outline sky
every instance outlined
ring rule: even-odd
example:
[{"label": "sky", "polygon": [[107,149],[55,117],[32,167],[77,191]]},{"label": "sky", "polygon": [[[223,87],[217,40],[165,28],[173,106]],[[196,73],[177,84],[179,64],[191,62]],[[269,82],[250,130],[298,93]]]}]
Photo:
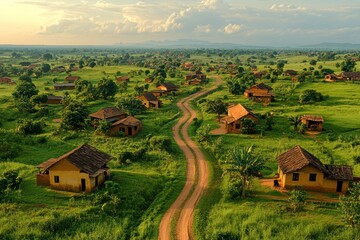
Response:
[{"label": "sky", "polygon": [[104,0],[0,0],[0,44],[43,45],[109,45],[123,43],[134,43],[152,40],[158,41],[167,40],[190,39],[201,40],[219,43],[233,43],[262,46],[298,46],[325,42],[348,43],[360,43],[360,0],[354,0],[209,0]]}]

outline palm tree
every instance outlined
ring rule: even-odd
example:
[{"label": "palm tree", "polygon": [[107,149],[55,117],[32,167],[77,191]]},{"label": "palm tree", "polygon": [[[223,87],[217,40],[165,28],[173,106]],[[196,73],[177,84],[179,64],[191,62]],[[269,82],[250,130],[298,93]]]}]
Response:
[{"label": "palm tree", "polygon": [[246,183],[249,177],[258,175],[259,171],[264,168],[265,163],[262,157],[253,154],[253,146],[240,148],[240,146],[236,146],[232,151],[230,155],[230,160],[225,162],[229,165],[227,166],[226,171],[239,173],[242,181],[242,192],[241,196],[245,198],[245,191]]},{"label": "palm tree", "polygon": [[293,116],[289,118],[289,122],[290,121],[292,126],[294,126],[294,130],[297,131],[299,126],[301,123],[301,115],[295,115],[297,116]]}]

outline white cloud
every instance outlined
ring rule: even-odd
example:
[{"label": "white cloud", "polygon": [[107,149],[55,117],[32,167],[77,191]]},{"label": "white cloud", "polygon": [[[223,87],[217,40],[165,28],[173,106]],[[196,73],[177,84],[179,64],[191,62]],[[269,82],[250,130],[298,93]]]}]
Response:
[{"label": "white cloud", "polygon": [[194,32],[199,32],[208,33],[212,32],[212,26],[209,24],[205,25],[197,25],[195,29],[194,28]]},{"label": "white cloud", "polygon": [[242,26],[238,24],[229,24],[225,26],[222,31],[226,34],[233,34],[239,32],[241,30]]},{"label": "white cloud", "polygon": [[305,11],[306,9],[305,7],[297,6],[289,4],[290,5],[282,4],[273,4],[269,9],[273,11],[284,11],[288,12],[299,11]]}]

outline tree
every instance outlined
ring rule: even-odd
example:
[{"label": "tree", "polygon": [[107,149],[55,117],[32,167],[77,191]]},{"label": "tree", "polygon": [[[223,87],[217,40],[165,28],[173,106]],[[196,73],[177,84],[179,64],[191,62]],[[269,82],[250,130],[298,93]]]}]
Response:
[{"label": "tree", "polygon": [[306,89],[300,94],[299,98],[299,102],[302,103],[309,103],[323,101],[325,98],[321,93],[316,91],[317,90],[310,89]]},{"label": "tree", "polygon": [[30,77],[30,81],[26,80],[20,81],[20,83],[16,85],[15,91],[12,94],[14,98],[16,106],[19,110],[19,111],[26,112],[33,112],[33,104],[30,100],[31,97],[35,95],[39,92],[36,88],[34,84],[32,82]]},{"label": "tree", "polygon": [[141,96],[144,92],[144,86],[140,86],[136,85],[134,88],[135,91],[137,96]]},{"label": "tree", "polygon": [[145,110],[145,106],[143,104],[141,100],[133,98],[127,97],[123,97],[119,99],[117,103],[117,107],[124,110],[126,113],[132,116],[139,114]]},{"label": "tree", "polygon": [[34,134],[39,134],[43,132],[43,125],[42,123],[38,121],[34,121],[27,119],[19,119],[17,122],[16,126],[16,130],[17,132],[25,135]]},{"label": "tree", "polygon": [[34,105],[38,105],[46,103],[48,99],[48,96],[45,94],[42,94],[38,95],[33,95],[30,99],[30,100]]},{"label": "tree", "polygon": [[242,181],[242,191],[241,196],[245,198],[245,192],[247,183],[250,176],[256,176],[260,173],[258,172],[263,169],[265,163],[263,159],[259,156],[254,154],[253,147],[254,146],[246,147],[235,146],[230,153],[229,160],[225,161],[226,167],[225,167],[227,172],[233,172],[239,174]]},{"label": "tree", "polygon": [[51,69],[50,65],[46,63],[44,63],[43,65],[42,63],[41,71],[45,73],[48,73]]},{"label": "tree", "polygon": [[75,91],[77,96],[80,97],[82,96],[89,100],[93,100],[97,99],[97,94],[96,90],[91,82],[83,79],[80,79],[75,82]]},{"label": "tree", "polygon": [[313,59],[312,60],[311,59],[309,63],[311,63],[309,64],[315,66],[317,63],[317,61]]},{"label": "tree", "polygon": [[45,61],[49,61],[49,60],[53,59],[53,55],[50,53],[45,53],[44,55],[43,53],[43,58]]},{"label": "tree", "polygon": [[74,130],[82,129],[86,127],[86,120],[88,116],[89,113],[87,108],[83,103],[76,100],[74,100],[69,97],[67,97],[64,102],[64,107],[61,113],[61,126],[63,129]]},{"label": "tree", "polygon": [[220,115],[221,114],[226,113],[227,109],[227,105],[220,99],[218,98],[214,100],[207,100],[206,103],[206,112],[211,113],[216,113],[218,116],[219,119]]},{"label": "tree", "polygon": [[349,193],[347,195],[343,196],[340,197],[339,206],[342,212],[344,218],[347,224],[348,224],[352,227],[357,227],[360,223],[360,183],[356,182],[358,183],[353,183],[352,187],[348,189]]},{"label": "tree", "polygon": [[91,61],[88,66],[92,68],[94,68],[96,66],[96,62],[95,61]]},{"label": "tree", "polygon": [[297,212],[303,210],[305,204],[306,198],[306,192],[302,190],[298,189],[294,189],[290,192],[290,196],[288,200],[290,204],[293,209],[294,212]]},{"label": "tree", "polygon": [[20,189],[20,184],[21,186],[22,179],[19,175],[17,171],[13,170],[9,170],[11,171],[6,171],[0,178],[0,199],[6,197],[10,192],[15,191]]},{"label": "tree", "polygon": [[356,61],[350,58],[346,58],[340,65],[341,66],[341,70],[346,72],[350,72],[354,71],[354,69],[356,65]]},{"label": "tree", "polygon": [[291,124],[294,128],[295,131],[297,131],[301,123],[301,115],[295,115],[297,116],[293,116],[289,118],[289,120]]},{"label": "tree", "polygon": [[240,131],[241,133],[248,134],[254,133],[256,129],[255,126],[256,128],[256,122],[253,120],[249,118],[242,118],[240,121],[240,126],[241,124]]},{"label": "tree", "polygon": [[104,99],[113,98],[117,92],[118,91],[118,87],[113,80],[109,79],[101,79],[97,86],[97,90],[98,96],[103,98]]}]

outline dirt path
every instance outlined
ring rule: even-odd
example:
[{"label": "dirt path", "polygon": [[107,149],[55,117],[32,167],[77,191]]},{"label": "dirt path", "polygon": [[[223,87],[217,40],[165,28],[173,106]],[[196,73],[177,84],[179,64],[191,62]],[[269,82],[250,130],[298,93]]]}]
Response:
[{"label": "dirt path", "polygon": [[[192,227],[193,225],[193,220],[194,210],[198,201],[199,201],[207,186],[209,173],[208,167],[203,154],[194,141],[189,136],[187,132],[190,124],[196,116],[196,112],[189,105],[191,101],[217,88],[221,81],[222,80],[216,75],[215,80],[216,84],[212,87],[193,94],[179,101],[177,105],[184,114],[173,129],[173,135],[176,142],[184,153],[187,160],[187,172],[186,183],[179,196],[165,214],[160,223],[159,230],[159,240],[168,240],[172,239],[171,227],[172,221],[177,213],[179,213],[179,218],[176,224],[176,239],[183,240],[194,239]],[[180,134],[182,135],[183,139],[181,138]]]}]

